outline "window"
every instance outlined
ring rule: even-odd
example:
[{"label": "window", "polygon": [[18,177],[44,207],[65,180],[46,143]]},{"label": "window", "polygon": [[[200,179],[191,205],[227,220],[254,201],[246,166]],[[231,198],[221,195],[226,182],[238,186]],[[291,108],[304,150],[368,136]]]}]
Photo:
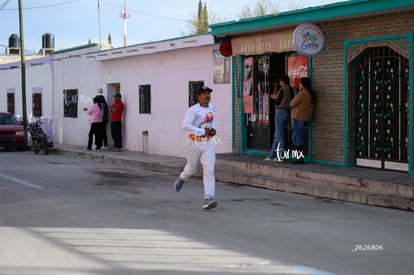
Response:
[{"label": "window", "polygon": [[42,94],[40,93],[33,93],[32,96],[32,107],[33,117],[41,117],[42,115]]},{"label": "window", "polygon": [[189,84],[189,98],[188,96],[189,103],[189,107],[193,106],[194,104],[198,103],[198,101],[196,93],[197,90],[204,85],[204,81],[190,81]]},{"label": "window", "polygon": [[68,89],[63,91],[63,108],[64,112],[63,116],[66,117],[73,118],[77,118],[78,116],[78,90],[76,89]]},{"label": "window", "polygon": [[7,112],[12,113],[10,114],[15,114],[15,97],[14,93],[8,93],[7,96]]},{"label": "window", "polygon": [[150,114],[151,112],[151,86],[149,85],[139,85],[139,113],[142,114]]}]

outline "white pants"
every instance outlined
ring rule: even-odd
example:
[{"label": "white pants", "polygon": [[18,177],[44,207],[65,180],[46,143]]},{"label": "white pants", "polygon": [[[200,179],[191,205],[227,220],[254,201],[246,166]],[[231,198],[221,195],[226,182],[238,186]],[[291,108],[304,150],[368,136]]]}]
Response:
[{"label": "white pants", "polygon": [[215,153],[215,145],[213,141],[197,142],[190,139],[186,146],[187,152],[187,162],[184,168],[179,177],[183,180],[186,181],[198,171],[200,164],[202,165],[203,172],[204,198],[210,197],[214,198],[215,194],[215,162],[216,158]]}]

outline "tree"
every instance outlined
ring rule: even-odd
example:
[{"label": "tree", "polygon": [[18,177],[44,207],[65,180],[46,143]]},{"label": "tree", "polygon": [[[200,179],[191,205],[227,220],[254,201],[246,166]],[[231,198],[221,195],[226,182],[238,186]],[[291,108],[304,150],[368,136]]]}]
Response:
[{"label": "tree", "polygon": [[110,32],[108,35],[108,44],[111,45],[112,45],[112,38]]},{"label": "tree", "polygon": [[197,34],[204,33],[208,32],[208,14],[207,10],[206,3],[204,3],[204,8],[201,0],[199,0],[199,1],[196,25],[197,26],[196,31]]},{"label": "tree", "polygon": [[246,6],[241,9],[240,18],[249,18],[259,16],[263,16],[267,14],[277,13],[279,9],[279,5],[274,5],[271,0],[259,0],[255,3],[255,7]]}]

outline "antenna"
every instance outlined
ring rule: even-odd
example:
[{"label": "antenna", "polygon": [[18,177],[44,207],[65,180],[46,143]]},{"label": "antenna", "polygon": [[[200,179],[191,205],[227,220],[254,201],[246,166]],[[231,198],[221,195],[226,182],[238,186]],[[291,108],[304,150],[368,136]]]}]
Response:
[{"label": "antenna", "polygon": [[124,48],[127,44],[127,30],[126,19],[129,18],[130,14],[127,12],[126,7],[126,0],[124,0],[124,7],[122,12],[121,10],[121,16],[119,17],[123,18],[124,22]]}]

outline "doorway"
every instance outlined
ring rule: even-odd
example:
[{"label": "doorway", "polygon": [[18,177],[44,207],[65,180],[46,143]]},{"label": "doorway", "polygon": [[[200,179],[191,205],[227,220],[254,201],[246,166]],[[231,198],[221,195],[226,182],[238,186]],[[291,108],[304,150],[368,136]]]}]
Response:
[{"label": "doorway", "polygon": [[355,85],[356,92],[355,97],[356,116],[355,141],[356,165],[360,166],[377,168],[385,170],[393,170],[408,171],[408,143],[409,125],[408,121],[409,109],[409,60],[388,47],[367,48],[360,56],[358,67],[361,68],[356,72]]},{"label": "doorway", "polygon": [[[286,74],[286,54],[268,54],[266,55],[254,56],[245,58],[244,67],[243,108],[246,131],[246,150],[268,151],[273,140],[274,128],[274,103],[270,96],[275,90],[279,89],[278,84],[278,80],[281,76]],[[285,143],[289,144],[289,137]]]}]

